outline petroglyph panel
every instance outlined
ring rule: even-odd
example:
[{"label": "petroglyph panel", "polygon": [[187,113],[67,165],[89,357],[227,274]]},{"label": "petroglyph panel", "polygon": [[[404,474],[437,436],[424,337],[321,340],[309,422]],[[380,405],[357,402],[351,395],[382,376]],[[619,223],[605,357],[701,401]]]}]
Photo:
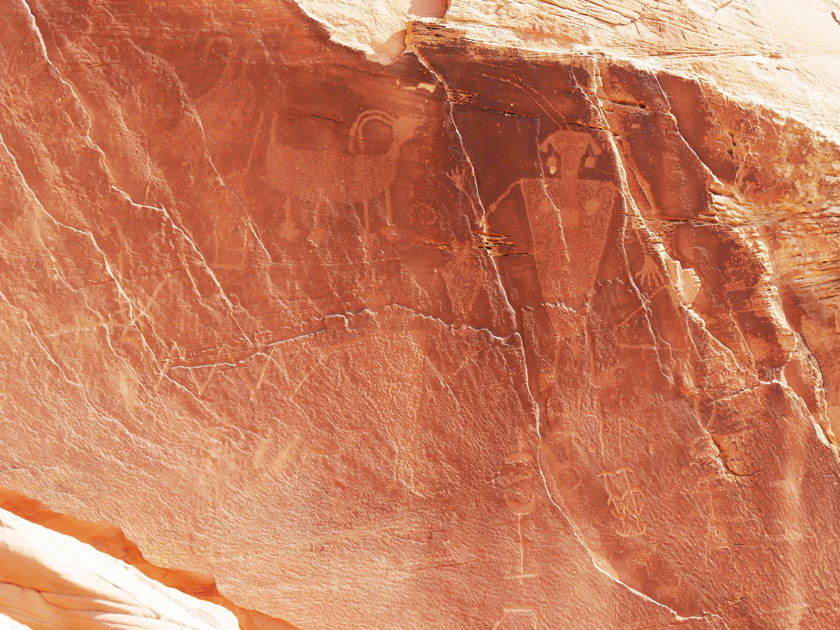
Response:
[{"label": "petroglyph panel", "polygon": [[[151,564],[193,572],[192,587],[273,617],[243,628],[531,630],[829,628],[837,626],[837,430],[840,411],[836,240],[840,150],[828,130],[838,128],[833,104],[837,29],[826,3],[768,4],[698,0],[684,3],[498,2],[405,2],[395,22],[393,2],[331,3],[329,16],[348,10],[345,22],[315,21],[318,2],[8,1],[0,19],[0,347],[0,482],[69,515],[118,526]],[[376,30],[398,26],[363,53],[330,40],[338,30]],[[787,32],[807,17],[808,33],[794,43]],[[761,89],[755,98],[741,99],[746,78]],[[791,115],[813,100],[807,125]]]}]

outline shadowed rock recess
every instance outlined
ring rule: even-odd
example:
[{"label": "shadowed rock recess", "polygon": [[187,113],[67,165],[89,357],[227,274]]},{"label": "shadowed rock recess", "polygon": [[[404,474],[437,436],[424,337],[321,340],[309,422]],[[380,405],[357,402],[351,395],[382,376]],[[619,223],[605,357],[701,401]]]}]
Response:
[{"label": "shadowed rock recess", "polygon": [[[514,2],[485,12],[496,30],[472,30],[465,15],[493,2],[436,3],[406,2],[404,30],[356,50],[331,40],[328,28],[290,0],[0,0],[0,484],[4,507],[134,564],[150,578],[231,609],[244,629],[358,630],[779,630],[840,628],[840,469],[836,444],[840,429],[840,149],[827,126],[784,114],[785,85],[759,102],[732,95],[721,75],[690,71],[688,44],[670,70],[666,37],[654,63],[594,46],[600,32],[655,32],[650,5],[625,22],[596,2]],[[759,2],[692,1],[680,4],[715,24],[740,5],[759,16]],[[553,45],[513,45],[497,34],[505,22],[553,40]],[[96,625],[78,625],[68,604],[65,628],[168,628],[97,618]],[[42,604],[9,596],[0,612],[26,624],[8,611]],[[533,21],[525,9],[538,4],[556,21]],[[721,48],[720,67],[746,52]],[[573,45],[590,22],[586,51]]]}]

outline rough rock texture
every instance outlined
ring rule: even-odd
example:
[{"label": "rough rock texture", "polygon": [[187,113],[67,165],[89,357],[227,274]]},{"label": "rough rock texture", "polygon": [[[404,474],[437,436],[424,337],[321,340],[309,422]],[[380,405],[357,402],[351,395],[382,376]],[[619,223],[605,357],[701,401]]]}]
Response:
[{"label": "rough rock texture", "polygon": [[[683,628],[691,630],[829,628],[840,624],[837,523],[840,512],[836,436],[840,430],[839,316],[840,149],[821,120],[783,115],[786,87],[773,94],[773,108],[731,96],[717,77],[643,62],[646,55],[670,55],[670,38],[628,58],[617,50],[535,49],[465,24],[462,11],[492,3],[456,3],[444,19],[408,23],[404,54],[387,67],[331,41],[329,32],[291,1],[5,1],[0,24],[0,218],[1,486],[37,498],[54,511],[119,527],[151,564],[212,576],[228,601],[310,630],[457,628],[502,630]],[[582,14],[569,23],[568,38],[604,29],[594,3],[569,3]]]},{"label": "rough rock texture", "polygon": [[239,627],[233,614],[219,606],[197,600],[177,590],[165,587],[143,576],[139,571],[68,536],[54,532],[20,518],[4,510],[0,510],[0,627],[6,629],[55,630],[59,628],[69,630],[232,630]]},{"label": "rough rock texture", "polygon": [[401,33],[407,21],[445,15],[445,24],[463,31],[469,38],[547,54],[569,53],[627,59],[642,67],[680,72],[711,80],[728,93],[793,114],[836,139],[840,137],[840,64],[836,63],[840,47],[840,0],[627,0],[364,0],[298,0],[301,7],[330,30],[332,40],[360,49],[373,59],[388,59],[401,49]]}]

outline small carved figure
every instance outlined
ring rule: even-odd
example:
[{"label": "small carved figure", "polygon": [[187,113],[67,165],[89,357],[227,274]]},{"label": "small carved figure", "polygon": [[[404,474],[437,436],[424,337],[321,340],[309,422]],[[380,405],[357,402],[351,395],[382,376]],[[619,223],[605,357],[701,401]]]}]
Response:
[{"label": "small carved figure", "polygon": [[646,526],[642,520],[642,513],[645,503],[641,489],[631,484],[629,468],[622,468],[612,473],[606,472],[602,473],[605,488],[609,496],[608,501],[612,514],[621,523],[617,533],[623,537],[645,534]]},{"label": "small carved figure", "polygon": [[[505,235],[506,242],[515,246],[516,253],[532,258],[536,277],[532,280],[540,288],[542,301],[566,303],[573,307],[581,306],[594,282],[602,276],[609,276],[620,266],[613,258],[617,249],[608,243],[620,235],[613,221],[619,210],[620,198],[601,139],[593,133],[563,128],[548,135],[539,145],[540,158],[539,171],[515,181],[487,208],[486,233]],[[511,262],[517,265],[524,264],[522,260]]]},{"label": "small carved figure", "polygon": [[520,428],[518,432],[519,450],[506,458],[504,471],[506,482],[504,496],[507,508],[517,516],[517,529],[520,558],[518,573],[506,577],[506,579],[520,579],[537,576],[533,574],[526,573],[526,545],[524,535],[524,519],[535,509],[537,501],[536,474],[534,470],[535,458],[527,449],[524,431]]}]

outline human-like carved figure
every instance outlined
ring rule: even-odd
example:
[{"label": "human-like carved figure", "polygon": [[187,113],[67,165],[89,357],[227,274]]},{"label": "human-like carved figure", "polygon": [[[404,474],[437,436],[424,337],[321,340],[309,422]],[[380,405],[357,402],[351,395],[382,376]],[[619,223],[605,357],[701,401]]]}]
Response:
[{"label": "human-like carved figure", "polygon": [[544,302],[562,302],[575,306],[579,305],[599,275],[599,271],[604,265],[604,256],[613,257],[619,248],[605,247],[615,226],[619,193],[612,180],[608,157],[598,138],[589,132],[561,128],[548,136],[540,144],[540,173],[516,181],[488,208],[487,223],[492,233],[504,235],[517,252],[528,252],[532,256],[540,300]]},{"label": "human-like carved figure", "polygon": [[250,249],[248,244],[249,238],[246,224],[247,220],[243,215],[233,216],[223,216],[218,218],[214,227],[214,267],[224,269],[233,269],[240,270],[246,267]]},{"label": "human-like carved figure", "polygon": [[507,482],[504,494],[505,502],[509,510],[517,516],[517,532],[520,557],[518,570],[515,574],[504,576],[509,579],[522,579],[537,576],[526,571],[526,544],[524,534],[524,519],[535,510],[537,502],[537,475],[535,471],[536,464],[534,455],[529,450],[524,430],[518,428],[518,439],[519,447],[516,453],[510,455],[506,458],[504,471]]},{"label": "human-like carved figure", "polygon": [[[486,222],[488,232],[504,237],[495,261],[511,305],[525,324],[525,341],[534,374],[530,382],[539,389],[538,394],[544,400],[548,398],[559,374],[558,357],[573,355],[561,337],[562,325],[544,305],[553,304],[572,312],[583,312],[596,284],[618,277],[621,267],[621,196],[615,184],[614,164],[603,139],[597,133],[564,126],[540,141],[538,172],[517,180],[487,209]],[[516,255],[508,255],[507,243]]]}]

